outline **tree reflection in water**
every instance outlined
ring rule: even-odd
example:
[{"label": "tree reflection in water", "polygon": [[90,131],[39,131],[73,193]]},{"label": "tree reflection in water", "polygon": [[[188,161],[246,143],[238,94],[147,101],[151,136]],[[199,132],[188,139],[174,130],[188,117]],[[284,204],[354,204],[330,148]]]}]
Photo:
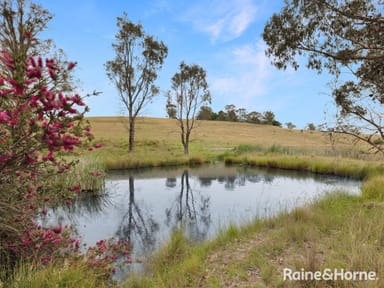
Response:
[{"label": "tree reflection in water", "polygon": [[156,233],[159,229],[159,225],[154,219],[152,214],[148,211],[135,202],[135,194],[134,177],[129,175],[129,198],[128,209],[126,213],[122,218],[117,231],[116,234],[119,240],[128,241],[134,245],[136,244],[140,244],[143,252],[150,252],[154,250],[156,245]]},{"label": "tree reflection in water", "polygon": [[[165,209],[166,217],[166,226],[176,229],[184,228],[186,232],[191,240],[197,241],[204,240],[209,230],[209,227],[211,223],[211,215],[209,207],[210,205],[210,198],[199,194],[195,195],[189,180],[189,170],[184,170],[181,179],[180,193],[177,196],[171,207]],[[169,187],[174,187],[175,181],[171,181],[172,178],[168,178],[165,184]],[[196,196],[200,196],[197,200]]]}]

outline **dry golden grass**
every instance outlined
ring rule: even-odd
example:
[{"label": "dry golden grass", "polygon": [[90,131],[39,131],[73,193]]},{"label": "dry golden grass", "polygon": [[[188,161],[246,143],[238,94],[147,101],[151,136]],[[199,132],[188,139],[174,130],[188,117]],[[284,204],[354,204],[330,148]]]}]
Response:
[{"label": "dry golden grass", "polygon": [[[344,135],[333,134],[336,143],[336,147],[332,147],[330,140],[329,133],[315,131],[291,130],[272,126],[230,122],[214,121],[198,121],[196,129],[193,130],[191,140],[191,151],[194,152],[212,148],[233,148],[241,144],[258,145],[266,147],[277,145],[305,150],[323,152],[331,151],[335,148],[342,150],[349,149],[352,139]],[[142,146],[151,145],[167,146],[182,151],[182,147],[180,141],[180,132],[176,120],[159,118],[137,118],[135,138],[137,150],[142,149]],[[88,119],[92,125],[93,131],[97,139],[108,144],[115,143],[128,143],[128,131],[123,123],[128,120],[123,117],[90,117]]]}]

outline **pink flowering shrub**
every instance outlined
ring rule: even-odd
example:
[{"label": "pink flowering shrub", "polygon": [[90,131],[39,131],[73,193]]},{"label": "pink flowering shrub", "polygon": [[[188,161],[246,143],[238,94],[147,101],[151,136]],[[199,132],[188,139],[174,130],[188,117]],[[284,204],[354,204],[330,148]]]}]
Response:
[{"label": "pink flowering shrub", "polygon": [[25,227],[25,230],[19,234],[19,241],[8,243],[7,248],[9,249],[25,260],[35,264],[49,264],[52,260],[56,261],[59,259],[65,259],[65,257],[71,257],[78,253],[80,241],[72,238],[72,232],[67,225],[64,227],[60,226],[48,228],[31,221],[29,227]]},{"label": "pink flowering shrub", "polygon": [[[93,267],[103,267],[104,271],[111,271],[115,260],[119,253],[123,255],[129,252],[128,243],[105,241],[85,252],[79,252],[79,241],[70,227],[41,227],[35,220],[38,215],[46,213],[47,209],[59,200],[66,200],[68,205],[72,204],[71,199],[83,190],[78,184],[63,191],[50,186],[52,176],[68,172],[77,161],[68,162],[62,157],[63,153],[72,153],[75,149],[86,146],[93,137],[89,126],[84,120],[84,115],[89,109],[78,94],[63,93],[57,89],[58,75],[74,68],[76,63],[70,63],[65,67],[59,67],[53,59],[43,59],[39,57],[28,57],[20,70],[20,61],[16,61],[5,51],[0,51],[0,64],[3,69],[0,73],[0,240],[0,257],[5,254],[14,259],[23,259],[39,265],[57,261],[84,261]],[[92,176],[101,177],[100,172],[94,171]],[[96,143],[91,149],[102,147]]]},{"label": "pink flowering shrub", "polygon": [[95,246],[90,247],[84,251],[80,251],[80,240],[73,237],[75,234],[69,226],[65,226],[43,227],[34,221],[30,221],[29,226],[18,235],[17,241],[7,244],[7,248],[23,259],[35,266],[41,265],[47,265],[54,262],[56,265],[65,263],[75,265],[80,262],[95,270],[100,277],[107,279],[115,272],[117,267],[131,262],[130,254],[131,248],[130,242],[111,239],[98,241]]}]

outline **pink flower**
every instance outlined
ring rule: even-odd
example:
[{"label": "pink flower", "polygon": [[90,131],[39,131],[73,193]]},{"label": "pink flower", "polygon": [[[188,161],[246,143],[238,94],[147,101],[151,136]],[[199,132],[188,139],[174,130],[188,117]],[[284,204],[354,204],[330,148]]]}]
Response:
[{"label": "pink flower", "polygon": [[31,39],[32,35],[31,32],[27,31],[25,31],[25,34],[24,32],[26,38],[29,39]]},{"label": "pink flower", "polygon": [[28,193],[26,197],[28,198],[26,199],[32,199],[36,196],[32,193]]},{"label": "pink flower", "polygon": [[77,63],[75,62],[70,62],[69,64],[68,62],[68,68],[66,69],[71,70],[76,66]]},{"label": "pink flower", "polygon": [[31,239],[24,239],[26,240],[22,240],[24,241],[22,242],[24,246],[29,246],[31,243]]},{"label": "pink flower", "polygon": [[49,69],[49,73],[50,77],[54,80],[57,78],[57,74],[56,73],[53,69]]},{"label": "pink flower", "polygon": [[61,241],[61,237],[59,236],[57,236],[54,240],[53,239],[51,243],[54,244],[55,244]]},{"label": "pink flower", "polygon": [[42,77],[42,73],[41,69],[37,68],[33,69],[31,69],[26,72],[28,77],[31,78],[40,78]]},{"label": "pink flower", "polygon": [[76,191],[80,191],[81,190],[81,186],[79,185],[77,185],[72,187],[68,190],[72,192]]},{"label": "pink flower", "polygon": [[3,111],[1,112],[0,113],[0,123],[8,122],[10,119],[10,117],[7,112]]},{"label": "pink flower", "polygon": [[55,234],[60,234],[62,231],[62,226],[56,226],[58,227],[53,227],[52,230]]},{"label": "pink flower", "polygon": [[79,112],[75,109],[73,108],[69,108],[71,109],[68,109],[68,112],[71,114],[75,114]]}]

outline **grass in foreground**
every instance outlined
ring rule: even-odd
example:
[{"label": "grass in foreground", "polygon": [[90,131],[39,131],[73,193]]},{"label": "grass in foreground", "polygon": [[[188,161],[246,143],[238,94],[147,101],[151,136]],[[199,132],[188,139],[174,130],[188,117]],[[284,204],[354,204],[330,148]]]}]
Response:
[{"label": "grass in foreground", "polygon": [[97,287],[102,288],[107,287],[111,287],[107,282],[103,281],[90,269],[83,265],[72,266],[56,267],[55,265],[51,265],[43,269],[30,268],[27,264],[22,264],[13,276],[13,280],[7,283],[0,283],[0,287],[17,288],[50,288],[63,287],[84,288]]},{"label": "grass in foreground", "polygon": [[[367,179],[362,188],[362,197],[353,197],[342,194],[332,195],[310,206],[304,207],[268,220],[259,220],[242,228],[230,227],[211,242],[193,245],[179,232],[175,233],[168,244],[149,260],[147,273],[143,275],[134,275],[118,286],[127,287],[350,287],[384,287],[384,224],[382,220],[384,193],[383,165],[377,161],[353,160],[334,156],[366,157],[359,150],[349,148],[350,141],[341,137],[336,147],[331,147],[326,134],[318,132],[294,131],[273,127],[224,122],[204,122],[198,129],[191,144],[192,162],[201,162],[219,159],[224,160],[229,164],[242,164],[308,171]],[[138,122],[137,145],[135,155],[127,154],[128,141],[122,140],[127,135],[123,125],[118,123],[118,118],[91,118],[97,141],[104,143],[104,148],[97,156],[104,161],[107,169],[186,164],[191,160],[183,155],[176,124],[170,120],[145,118]],[[50,267],[46,270],[33,271],[21,267],[14,280],[9,282],[6,287],[105,287],[106,283],[97,282],[97,275],[83,267],[83,279],[79,279],[77,270],[70,267]],[[378,273],[379,280],[372,282],[283,282],[282,269],[286,267],[295,270],[317,271],[327,268],[343,268],[349,271],[362,271],[371,270]],[[234,148],[238,149],[223,152],[221,148]],[[35,286],[26,286],[32,280]],[[233,135],[229,131],[237,131]]]},{"label": "grass in foreground", "polygon": [[[135,276],[125,283],[124,287],[384,287],[384,223],[382,219],[384,204],[377,202],[377,197],[384,197],[380,194],[375,197],[369,189],[378,181],[384,181],[384,176],[379,179],[370,180],[364,185],[362,197],[349,196],[342,193],[331,195],[312,205],[296,209],[290,213],[284,213],[270,220],[259,220],[243,228],[230,227],[214,241],[192,247],[181,233],[176,233],[168,244],[149,263],[148,276]],[[283,268],[289,268],[295,271],[322,271],[328,268],[349,271],[375,271],[379,280],[370,282],[362,281],[283,281]]]},{"label": "grass in foreground", "polygon": [[[324,199],[305,207],[298,208],[289,213],[284,213],[272,219],[257,220],[241,228],[232,225],[219,234],[215,240],[198,244],[193,244],[183,236],[182,230],[175,232],[166,246],[162,247],[159,252],[147,261],[145,274],[133,275],[126,281],[115,286],[122,287],[384,287],[384,224],[382,217],[384,210],[384,175],[374,175],[367,179],[362,186],[362,195],[358,197],[341,193],[331,194]],[[24,267],[17,272],[15,278],[3,287],[105,287],[110,284],[100,281],[96,275],[85,267],[52,267],[37,271],[32,271]],[[295,271],[322,271],[326,269],[345,269],[345,271],[375,271],[379,280],[370,282],[328,281],[283,281],[283,268],[289,268]],[[25,283],[37,283],[31,286]]]}]

